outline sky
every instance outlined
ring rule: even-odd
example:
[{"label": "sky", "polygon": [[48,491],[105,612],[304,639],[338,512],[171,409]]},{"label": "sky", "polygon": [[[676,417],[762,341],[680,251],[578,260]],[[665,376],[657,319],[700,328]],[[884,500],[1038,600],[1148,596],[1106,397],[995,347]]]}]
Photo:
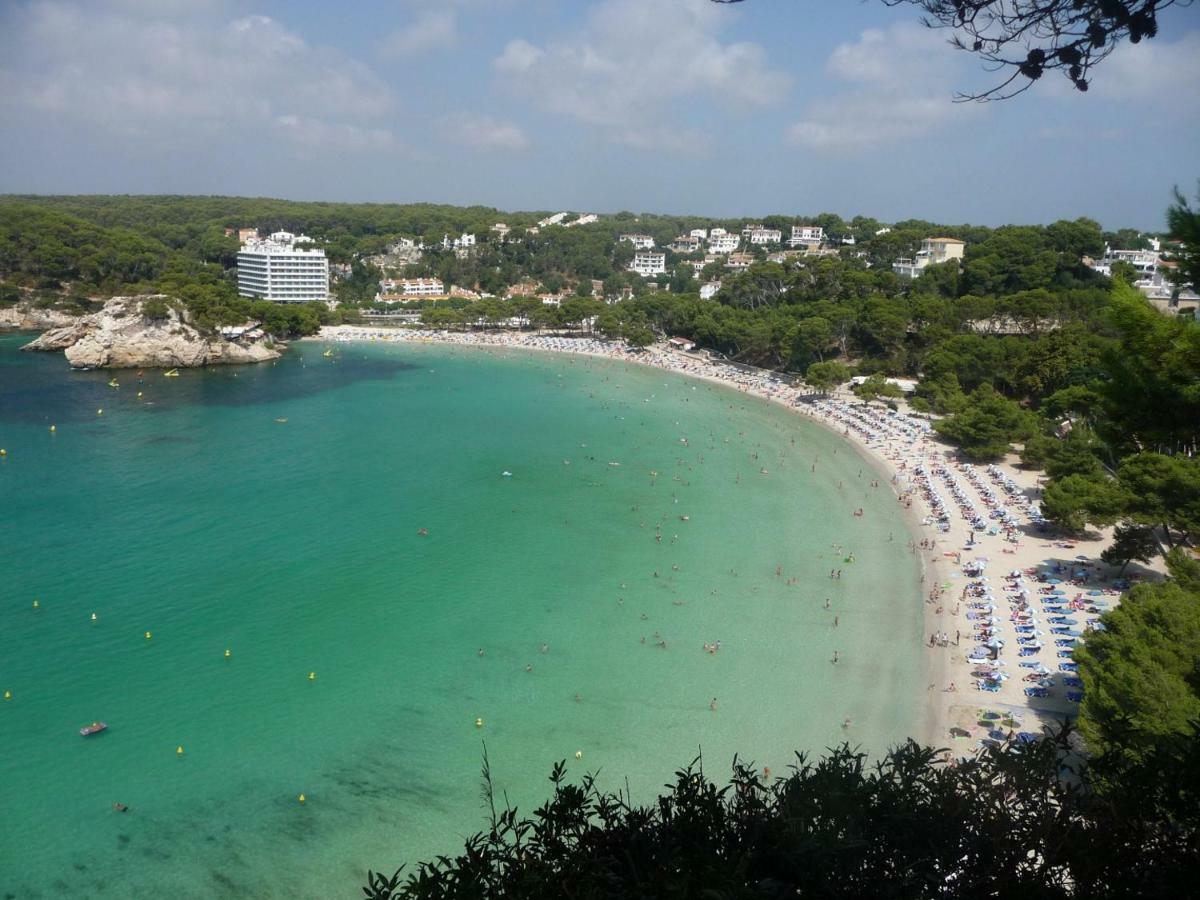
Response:
[{"label": "sky", "polygon": [[913,6],[887,7],[879,0],[751,0],[730,6],[701,0],[354,0],[0,0],[0,192],[220,194],[318,200],[479,204],[513,210],[638,211],[730,217],[821,213],[992,225],[1091,216],[1106,226],[1161,230],[1174,185],[1194,195],[1200,172],[1200,3],[1164,13],[1158,38],[1119,48],[1096,71],[1086,95],[1054,73],[1017,98],[999,103],[954,103],[955,93],[986,88],[997,81],[974,56],[948,46],[946,32],[924,29]]}]

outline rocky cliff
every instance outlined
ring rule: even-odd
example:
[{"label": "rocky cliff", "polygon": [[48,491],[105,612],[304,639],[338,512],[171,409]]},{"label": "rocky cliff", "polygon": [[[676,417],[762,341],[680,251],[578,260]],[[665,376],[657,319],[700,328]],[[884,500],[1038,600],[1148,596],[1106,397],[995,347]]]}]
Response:
[{"label": "rocky cliff", "polygon": [[168,303],[165,317],[151,320],[142,314],[143,306],[152,296],[113,298],[97,313],[80,317],[61,327],[53,328],[22,348],[26,350],[64,350],[70,366],[77,368],[195,367],[220,364],[254,363],[280,358],[279,350],[262,344],[232,341],[202,333],[187,321],[186,314]]},{"label": "rocky cliff", "polygon": [[38,331],[53,328],[58,328],[70,325],[77,321],[77,317],[57,310],[40,309],[30,306],[19,305],[0,309],[0,330],[9,329]]}]

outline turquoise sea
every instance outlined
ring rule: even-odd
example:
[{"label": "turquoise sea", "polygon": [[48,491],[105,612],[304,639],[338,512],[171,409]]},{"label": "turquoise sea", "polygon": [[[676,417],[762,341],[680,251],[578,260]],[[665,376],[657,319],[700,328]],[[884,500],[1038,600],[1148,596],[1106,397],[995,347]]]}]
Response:
[{"label": "turquoise sea", "polygon": [[[479,774],[485,741],[497,787],[525,811],[546,799],[552,763],[566,758],[572,777],[599,769],[601,783],[644,801],[701,751],[707,772],[725,774],[735,753],[783,774],[795,750],[818,752],[846,737],[875,753],[916,730],[922,698],[919,573],[898,504],[849,444],[794,414],[728,389],[624,363],[545,354],[423,346],[341,345],[326,359],[319,344],[296,345],[277,365],[180,372],[71,372],[60,354],[18,354],[24,335],[0,335],[0,603],[0,735],[0,897],[357,897],[366,873],[455,848],[484,823]],[[79,727],[103,719],[108,731],[83,739]]]}]

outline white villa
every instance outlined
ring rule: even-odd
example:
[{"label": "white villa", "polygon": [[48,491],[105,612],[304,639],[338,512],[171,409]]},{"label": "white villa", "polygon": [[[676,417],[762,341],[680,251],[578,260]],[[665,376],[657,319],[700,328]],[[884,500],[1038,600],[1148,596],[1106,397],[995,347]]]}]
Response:
[{"label": "white villa", "polygon": [[640,234],[621,234],[619,237],[619,242],[630,242],[636,250],[649,250],[654,248],[655,244],[654,238],[648,235]]},{"label": "white villa", "polygon": [[1171,308],[1196,306],[1200,296],[1192,285],[1183,285],[1177,289],[1169,276],[1176,267],[1174,262],[1163,259],[1160,243],[1155,239],[1150,250],[1115,250],[1106,245],[1103,257],[1098,260],[1084,259],[1084,263],[1097,272],[1111,277],[1113,265],[1125,262],[1135,270],[1136,275],[1132,284],[1157,306]]},{"label": "white villa", "polygon": [[710,299],[720,291],[721,287],[721,280],[715,280],[702,285],[699,291],[699,295],[701,299]]},{"label": "white villa", "polygon": [[926,266],[940,264],[953,260],[963,260],[966,243],[957,239],[946,237],[934,237],[923,240],[921,248],[913,259],[897,259],[892,265],[893,272],[901,277],[914,278],[918,277]]},{"label": "white villa", "polygon": [[629,270],[645,277],[666,273],[666,253],[645,250],[636,252],[632,262],[629,266]]},{"label": "white villa", "polygon": [[260,298],[280,303],[326,302],[329,294],[329,264],[323,249],[306,249],[298,245],[313,243],[308,236],[279,231],[271,234],[267,239],[250,238],[242,245],[237,258],[238,291],[241,296]]},{"label": "white villa", "polygon": [[782,232],[777,229],[771,229],[760,227],[755,227],[746,232],[751,245],[779,244],[782,239]]},{"label": "white villa", "polygon": [[791,235],[786,243],[790,248],[806,247],[818,247],[824,242],[823,226],[793,225],[791,229]]},{"label": "white villa", "polygon": [[726,254],[731,253],[737,249],[741,240],[740,235],[727,233],[722,229],[714,229],[710,232],[709,241],[709,249],[712,253],[721,254]]}]

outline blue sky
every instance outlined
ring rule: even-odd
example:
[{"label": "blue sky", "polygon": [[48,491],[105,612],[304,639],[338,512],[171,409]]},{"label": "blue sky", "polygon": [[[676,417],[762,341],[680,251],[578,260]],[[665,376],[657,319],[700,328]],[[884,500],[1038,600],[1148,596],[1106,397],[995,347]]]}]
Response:
[{"label": "blue sky", "polygon": [[1091,91],[1081,96],[1057,75],[1004,104],[954,104],[953,94],[994,83],[973,57],[946,45],[946,34],[922,29],[913,7],[888,8],[879,0],[754,0],[728,7],[697,0],[383,0],[342,4],[312,0],[8,0],[0,6],[0,192],[229,194],[354,201],[479,203],[510,209],[630,210],[727,216],[820,213],[994,224],[1090,215],[1106,225],[1160,229],[1173,184],[1193,193],[1200,170],[1200,4],[1167,11],[1157,39],[1121,48],[1095,72]]}]

